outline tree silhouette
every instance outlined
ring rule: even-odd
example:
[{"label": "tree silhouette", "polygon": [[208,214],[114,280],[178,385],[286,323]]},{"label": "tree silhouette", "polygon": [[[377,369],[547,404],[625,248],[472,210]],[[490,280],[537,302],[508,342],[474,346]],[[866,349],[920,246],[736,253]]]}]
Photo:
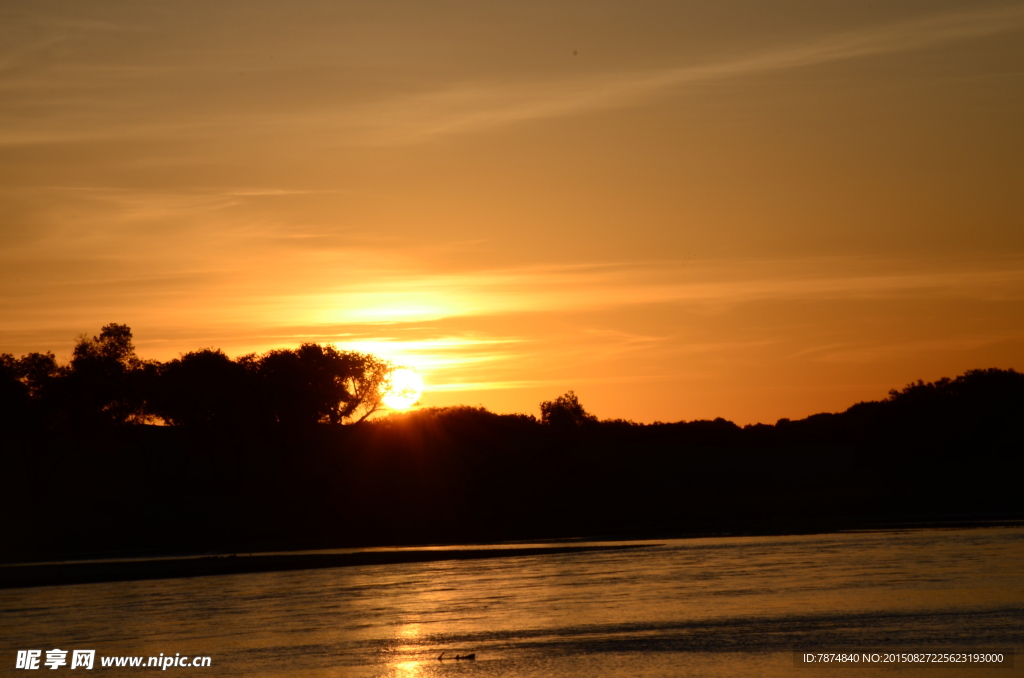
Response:
[{"label": "tree silhouette", "polygon": [[382,388],[392,369],[390,364],[374,357],[356,352],[342,352],[331,346],[304,343],[296,350],[284,349],[271,351],[260,357],[248,356],[244,359],[254,366],[273,417],[281,423],[302,424],[321,422],[338,424],[360,413],[360,421],[379,408]]},{"label": "tree silhouette", "polygon": [[369,354],[351,352],[350,355],[356,368],[345,384],[351,399],[340,412],[341,419],[355,419],[354,423],[360,423],[382,408],[382,399],[390,384],[390,380],[395,368],[392,363]]},{"label": "tree silhouette", "polygon": [[241,363],[233,361],[220,350],[205,349],[188,353],[161,366],[152,398],[153,412],[172,425],[215,427],[258,423],[267,419],[260,397],[256,376]]},{"label": "tree silhouette", "polygon": [[51,352],[41,353],[34,352],[24,355],[19,361],[19,377],[27,388],[29,396],[35,399],[41,397],[44,391],[53,380],[61,375],[62,371],[57,364],[55,355]]},{"label": "tree silhouette", "polygon": [[540,405],[542,423],[557,426],[578,426],[597,421],[596,417],[585,411],[574,392],[571,390],[552,401],[544,401]]},{"label": "tree silhouette", "polygon": [[333,347],[304,343],[297,349],[275,349],[262,355],[248,354],[233,361],[220,350],[206,349],[189,353],[158,367],[158,376],[149,391],[148,410],[172,425],[213,427],[277,423],[293,427],[324,423],[339,424],[350,420],[361,421],[380,409],[382,395],[394,366],[369,354],[341,351]]},{"label": "tree silhouette", "polygon": [[69,407],[74,418],[96,418],[116,423],[146,421],[145,400],[145,382],[155,374],[157,364],[144,362],[136,355],[130,328],[126,325],[113,323],[103,327],[99,336],[81,336],[75,346],[72,359],[62,382],[62,405]]},{"label": "tree silhouette", "polygon": [[0,422],[16,422],[23,419],[29,408],[29,387],[23,382],[20,361],[11,354],[0,354]]}]

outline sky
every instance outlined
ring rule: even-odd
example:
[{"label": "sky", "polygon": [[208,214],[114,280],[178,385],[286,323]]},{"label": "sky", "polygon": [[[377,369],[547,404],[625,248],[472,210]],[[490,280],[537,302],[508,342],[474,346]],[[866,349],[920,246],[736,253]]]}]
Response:
[{"label": "sky", "polygon": [[131,326],[140,356],[164,361],[198,348],[220,348],[232,356],[316,342],[377,354],[420,371],[427,385],[421,406],[480,405],[497,412],[538,413],[538,404],[572,389],[594,415],[648,422],[724,417],[742,424],[797,418],[887,396],[889,389],[985,367],[1024,367],[1024,3],[931,1],[513,2],[41,2],[0,4],[0,352],[52,351],[66,360],[77,337],[116,321]]}]

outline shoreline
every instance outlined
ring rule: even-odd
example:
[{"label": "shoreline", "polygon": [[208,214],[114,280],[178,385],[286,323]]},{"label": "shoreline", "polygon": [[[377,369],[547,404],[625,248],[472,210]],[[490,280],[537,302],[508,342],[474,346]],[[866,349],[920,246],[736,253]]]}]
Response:
[{"label": "shoreline", "polygon": [[[205,554],[171,554],[159,556],[137,556],[40,562],[13,562],[0,564],[0,590],[8,589],[166,579],[378,565],[550,555],[649,548],[658,544],[624,544],[572,545],[565,542],[625,542],[757,536],[786,536],[902,530],[1003,528],[1024,526],[1024,518],[965,520],[900,521],[853,524],[832,529],[758,529],[636,534],[599,535],[550,539],[548,546],[512,546],[513,541],[494,544],[479,543],[467,548],[450,548],[456,545],[435,545],[382,547],[375,546],[302,549],[290,554],[287,549],[260,552]],[[354,549],[345,553],[316,553],[311,551]],[[536,544],[545,540],[523,541],[528,544]]]},{"label": "shoreline", "polygon": [[336,568],[343,567],[465,560],[623,550],[646,548],[654,545],[624,545],[568,546],[442,550],[359,551],[354,553],[312,554],[260,554],[175,557],[141,560],[110,560],[8,565],[0,566],[0,589],[28,588],[82,584],[186,578],[206,576]]}]

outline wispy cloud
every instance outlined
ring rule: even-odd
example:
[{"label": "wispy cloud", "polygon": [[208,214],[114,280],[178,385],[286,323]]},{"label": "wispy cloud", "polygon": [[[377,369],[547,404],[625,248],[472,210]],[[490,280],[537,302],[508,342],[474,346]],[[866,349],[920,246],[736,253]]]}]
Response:
[{"label": "wispy cloud", "polygon": [[887,342],[883,341],[838,343],[808,348],[795,355],[807,355],[811,361],[821,363],[857,363],[867,365],[885,360],[928,353],[969,354],[998,344],[1019,343],[1024,339],[1024,333],[1017,331],[1006,331],[998,333],[991,332],[949,337],[938,337],[908,341]]},{"label": "wispy cloud", "polygon": [[457,382],[429,385],[429,390],[437,392],[461,392],[518,389],[557,384],[556,380],[516,380],[514,381]]},{"label": "wispy cloud", "polygon": [[543,266],[452,274],[402,274],[379,276],[357,286],[280,299],[280,304],[301,314],[303,308],[313,315],[305,320],[327,324],[351,323],[356,324],[426,321],[449,317],[596,310],[618,307],[667,303],[712,304],[737,304],[763,300],[907,298],[924,295],[997,300],[1024,299],[1024,267],[1018,259],[995,260],[983,268],[965,267],[958,270],[924,270],[913,262],[886,261],[883,272],[863,272],[861,259],[836,257],[777,262],[753,261],[712,262],[696,265],[646,263],[641,265]]},{"label": "wispy cloud", "polygon": [[352,122],[365,124],[360,136],[363,142],[373,144],[401,144],[426,140],[442,135],[469,132],[521,122],[583,114],[588,112],[636,105],[690,84],[768,73],[864,57],[914,51],[946,43],[1017,31],[1024,29],[1024,5],[1017,4],[1000,8],[933,15],[917,19],[819,37],[799,43],[704,64],[688,65],[654,71],[596,75],[591,78],[495,85],[487,83],[461,85],[353,110]]},{"label": "wispy cloud", "polygon": [[[273,326],[380,326],[455,318],[501,317],[517,314],[572,313],[663,304],[713,308],[769,300],[868,300],[938,298],[1007,301],[1024,299],[1024,264],[1019,257],[994,257],[950,264],[896,259],[872,262],[855,257],[830,257],[780,261],[645,262],[613,264],[527,266],[443,274],[429,269],[415,251],[379,251],[367,246],[333,250],[278,250],[275,255],[236,247],[229,232],[216,239],[189,238],[179,243],[173,238],[154,238],[147,248],[168,251],[168,261],[154,257],[136,263],[123,256],[77,260],[68,247],[37,261],[16,248],[0,254],[0,282],[11,291],[2,301],[11,326],[37,322],[43,316],[66,319],[129,311],[134,317],[175,318],[193,324],[266,326],[270,318]],[[223,260],[224,247],[232,250],[232,261]],[[52,276],[58,267],[75,275]],[[69,247],[83,247],[82,241],[72,240]],[[183,262],[183,247],[191,253]]]},{"label": "wispy cloud", "polygon": [[[1001,7],[935,14],[914,19],[807,38],[771,48],[698,63],[678,64],[651,70],[609,72],[553,78],[519,77],[488,77],[467,81],[416,85],[415,89],[381,98],[368,91],[304,100],[301,106],[290,106],[285,98],[273,106],[232,106],[222,101],[184,110],[165,97],[166,90],[177,91],[182,77],[217,72],[221,78],[226,67],[218,58],[182,63],[160,61],[141,64],[69,63],[43,68],[32,55],[51,46],[52,40],[0,53],[0,91],[20,106],[0,106],[5,125],[0,126],[0,146],[139,138],[181,139],[197,144],[239,135],[295,137],[298,129],[321,144],[324,137],[345,145],[403,145],[530,121],[574,116],[596,111],[640,105],[690,85],[742,77],[760,75],[859,58],[921,50],[949,43],[1018,31],[1024,28],[1024,5],[1018,3]],[[296,73],[324,68],[322,63],[295,63],[293,71],[279,72],[268,64],[245,64],[282,85]],[[27,115],[20,109],[28,102],[45,115]]]}]

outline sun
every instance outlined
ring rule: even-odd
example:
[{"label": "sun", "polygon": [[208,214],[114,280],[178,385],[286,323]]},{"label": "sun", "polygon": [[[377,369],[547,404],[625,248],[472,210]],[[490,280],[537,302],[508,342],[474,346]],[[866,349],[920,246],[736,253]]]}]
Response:
[{"label": "sun", "polygon": [[390,383],[382,398],[383,403],[392,410],[404,410],[410,408],[418,402],[424,387],[424,382],[417,372],[410,368],[402,367],[394,370],[390,377]]}]

